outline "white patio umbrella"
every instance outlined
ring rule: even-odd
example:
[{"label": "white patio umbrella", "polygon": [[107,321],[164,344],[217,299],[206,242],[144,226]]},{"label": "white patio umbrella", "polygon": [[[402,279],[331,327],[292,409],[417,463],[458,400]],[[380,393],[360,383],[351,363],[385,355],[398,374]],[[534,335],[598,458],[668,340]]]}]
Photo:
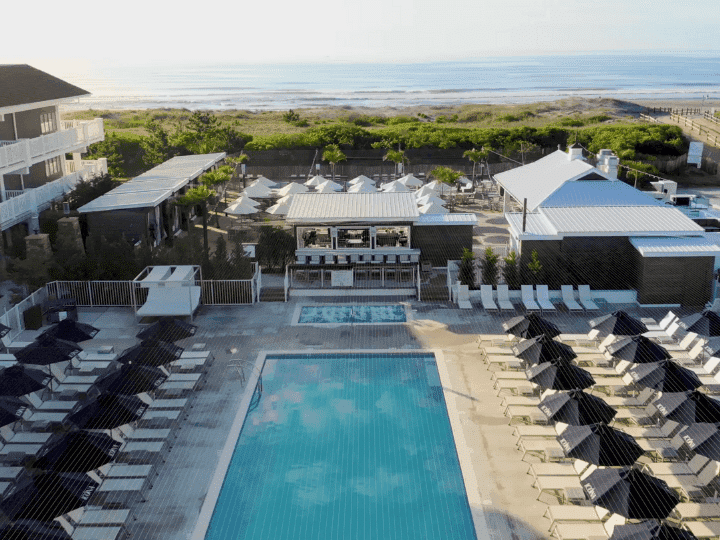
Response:
[{"label": "white patio umbrella", "polygon": [[370,183],[374,185],[375,185],[376,182],[370,178],[364,175],[361,175],[349,181],[349,184],[355,184],[361,182],[366,183]]},{"label": "white patio umbrella", "polygon": [[358,183],[349,188],[348,191],[350,193],[367,193],[376,192],[377,190],[373,185],[366,183]]},{"label": "white patio umbrella", "polygon": [[338,191],[342,189],[342,185],[339,184],[330,180],[326,180],[326,181],[316,187],[316,191],[324,190],[320,192],[328,192],[327,187],[331,188],[334,191]]},{"label": "white patio umbrella", "polygon": [[309,186],[316,186],[326,181],[327,180],[323,177],[318,175],[316,175],[305,182],[304,185]]},{"label": "white patio umbrella", "polygon": [[317,185],[315,192],[318,193],[335,193],[339,191],[329,183],[324,183],[318,186]]},{"label": "white patio umbrella", "polygon": [[271,188],[277,186],[277,183],[274,182],[270,180],[263,176],[259,176],[253,183],[254,184],[259,183]]},{"label": "white patio umbrella", "polygon": [[249,204],[240,201],[236,201],[225,209],[225,214],[236,215],[247,215],[259,212],[259,210]]},{"label": "white patio umbrella", "polygon": [[289,194],[277,200],[277,204],[289,204],[293,197],[293,194]]},{"label": "white patio umbrella", "polygon": [[390,183],[386,184],[382,188],[384,192],[388,193],[401,192],[407,192],[410,190],[402,184],[395,182]]},{"label": "white patio umbrella", "polygon": [[447,202],[440,198],[435,195],[427,195],[417,199],[418,206],[423,206],[434,203],[439,205],[443,205]]},{"label": "white patio umbrella", "polygon": [[277,215],[286,215],[289,210],[289,205],[284,203],[279,203],[269,207],[266,211],[267,213]]},{"label": "white patio umbrella", "polygon": [[437,195],[437,192],[428,184],[422,187],[415,192],[415,196],[416,198],[420,198],[427,195]]},{"label": "white patio umbrella", "polygon": [[306,192],[310,189],[305,185],[294,182],[291,182],[279,190],[278,191],[278,195],[285,196],[290,194]]},{"label": "white patio umbrella", "polygon": [[464,176],[461,177],[457,180],[464,185],[472,184],[472,182],[471,180]]},{"label": "white patio umbrella", "polygon": [[421,214],[442,214],[450,212],[448,209],[440,205],[435,203],[431,203],[423,206],[418,209]]},{"label": "white patio umbrella", "polygon": [[263,184],[261,183],[254,183],[245,189],[243,193],[250,197],[258,197],[262,198],[271,196],[271,189]]},{"label": "white patio umbrella", "polygon": [[413,187],[418,188],[423,186],[423,182],[419,179],[415,177],[412,174],[408,174],[397,180],[400,183],[408,187]]},{"label": "white patio umbrella", "polygon": [[426,185],[429,186],[438,193],[443,194],[452,192],[453,187],[448,184],[438,181],[434,181]]},{"label": "white patio umbrella", "polygon": [[231,204],[241,203],[242,204],[249,205],[255,207],[260,206],[258,205],[262,204],[252,199],[247,195],[244,192],[241,196],[234,200]]}]

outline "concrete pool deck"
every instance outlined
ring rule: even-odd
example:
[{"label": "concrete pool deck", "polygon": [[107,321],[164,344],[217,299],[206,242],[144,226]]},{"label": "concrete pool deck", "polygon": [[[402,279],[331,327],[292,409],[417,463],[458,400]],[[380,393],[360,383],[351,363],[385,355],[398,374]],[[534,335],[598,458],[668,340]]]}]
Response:
[{"label": "concrete pool deck", "polygon": [[[291,326],[297,304],[311,303],[304,298],[286,303],[262,303],[248,306],[202,307],[194,321],[198,328],[196,336],[176,343],[185,347],[202,342],[216,356],[204,386],[196,395],[166,461],[158,467],[159,474],[145,502],[136,504],[132,511],[137,518],[127,528],[134,538],[166,540],[191,537],[217,467],[218,460],[239,409],[245,386],[231,362],[241,359],[254,361],[262,351],[279,350],[425,349],[442,351],[446,375],[443,380],[446,403],[459,420],[462,433],[456,440],[461,460],[470,460],[479,491],[468,498],[482,506],[490,537],[524,539],[547,538],[548,521],[542,517],[547,505],[536,500],[537,493],[527,472],[529,464],[521,461],[508,419],[504,416],[488,370],[480,358],[477,341],[478,334],[502,334],[501,322],[512,315],[490,315],[479,309],[460,310],[446,303],[423,303],[407,300],[414,320],[402,325]],[[82,308],[79,319],[101,329],[95,341],[82,343],[87,348],[113,344],[117,351],[137,343],[133,336],[143,327],[135,322],[131,308]],[[547,316],[566,333],[585,333],[590,316],[559,313]],[[616,309],[627,309],[632,314],[659,319],[668,310],[640,309],[635,306],[607,306]],[[387,299],[363,299],[361,303],[387,303]]]}]

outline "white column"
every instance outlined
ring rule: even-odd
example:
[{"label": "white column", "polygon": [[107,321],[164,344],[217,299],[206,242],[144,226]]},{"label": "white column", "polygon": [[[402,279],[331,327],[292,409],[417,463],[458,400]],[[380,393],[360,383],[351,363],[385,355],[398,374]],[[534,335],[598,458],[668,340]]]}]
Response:
[{"label": "white column", "polygon": [[507,190],[504,191],[503,200],[503,212],[504,214],[508,212],[509,210],[509,199]]},{"label": "white column", "polygon": [[4,182],[4,175],[0,173],[0,192],[2,202],[7,200],[6,194],[6,190]]}]

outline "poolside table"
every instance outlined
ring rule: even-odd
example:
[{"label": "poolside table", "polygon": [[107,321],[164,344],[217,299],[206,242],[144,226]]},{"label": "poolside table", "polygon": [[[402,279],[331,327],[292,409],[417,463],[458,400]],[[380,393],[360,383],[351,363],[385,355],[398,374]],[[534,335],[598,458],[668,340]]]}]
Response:
[{"label": "poolside table", "polygon": [[129,441],[118,453],[115,460],[119,463],[138,464],[155,464],[159,460],[164,461],[164,456],[168,449],[167,441]]},{"label": "poolside table", "polygon": [[124,526],[90,526],[86,527],[77,527],[71,536],[72,540],[118,540],[126,537],[126,531]]},{"label": "poolside table", "polygon": [[118,505],[129,506],[139,502],[144,502],[150,486],[148,478],[106,478],[95,491],[88,502],[89,505],[98,506],[113,506]]},{"label": "poolside table", "polygon": [[95,527],[99,525],[119,527],[124,527],[129,520],[133,517],[130,509],[86,509],[76,527]]},{"label": "poolside table", "polygon": [[555,526],[554,535],[560,540],[588,540],[591,538],[608,538],[609,536],[601,523],[560,523]]},{"label": "poolside table", "polygon": [[548,530],[552,533],[554,533],[555,526],[559,524],[558,522],[573,523],[589,523],[600,522],[601,519],[594,506],[560,505],[549,505],[543,517],[547,517],[550,521],[550,526]]},{"label": "poolside table", "polygon": [[532,475],[535,480],[539,476],[578,476],[578,473],[572,463],[531,463],[527,473]]},{"label": "poolside table", "polygon": [[547,493],[551,494],[556,493],[560,493],[563,500],[566,498],[565,491],[570,488],[582,489],[582,485],[578,476],[567,475],[565,476],[537,476],[533,485],[538,489],[539,493],[537,499],[538,501],[543,493]]},{"label": "poolside table", "polygon": [[679,521],[681,524],[685,521],[715,519],[720,519],[720,504],[716,503],[680,503],[674,507],[671,513],[671,517]]},{"label": "poolside table", "polygon": [[520,439],[518,446],[522,454],[522,461],[524,461],[528,453],[540,454],[546,457],[548,450],[557,449],[562,452],[562,448],[557,440],[549,438],[540,438],[538,439]]},{"label": "poolside table", "polygon": [[148,409],[138,421],[138,426],[142,428],[159,429],[167,428],[170,429],[178,429],[180,426],[180,421],[185,411],[175,409],[165,410],[155,410]]}]

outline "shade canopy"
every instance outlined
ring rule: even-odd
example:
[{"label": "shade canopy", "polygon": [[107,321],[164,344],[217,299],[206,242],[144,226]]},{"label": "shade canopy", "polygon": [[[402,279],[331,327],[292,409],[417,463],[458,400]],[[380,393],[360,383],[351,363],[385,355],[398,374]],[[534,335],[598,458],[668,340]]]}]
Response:
[{"label": "shade canopy", "polygon": [[368,183],[358,183],[349,188],[348,189],[348,193],[373,193],[378,190],[372,185]]},{"label": "shade canopy", "polygon": [[428,184],[426,184],[416,191],[415,194],[416,199],[418,199],[424,196],[429,195],[433,195],[437,196],[438,193]]},{"label": "shade canopy", "polygon": [[584,461],[599,466],[631,466],[644,452],[643,448],[638,445],[634,438],[603,423],[579,426],[573,425],[567,427],[562,434],[556,437],[566,456]]},{"label": "shade canopy", "polygon": [[591,374],[585,370],[575,365],[568,360],[561,358],[557,358],[534,366],[526,371],[527,378],[530,382],[534,383],[543,388],[558,390],[569,390],[584,389],[594,385],[595,381]]},{"label": "shade canopy", "polygon": [[712,356],[716,356],[720,355],[720,337],[714,338],[709,339],[704,348],[706,353]]},{"label": "shade canopy", "polygon": [[120,442],[103,433],[96,433],[82,430],[69,433],[54,443],[34,462],[33,467],[38,469],[51,470],[58,472],[89,472],[108,463],[112,462],[121,446]]},{"label": "shade canopy", "polygon": [[53,325],[42,333],[51,338],[63,340],[77,343],[91,339],[98,333],[98,329],[90,325],[66,318],[58,323]]},{"label": "shade canopy", "polygon": [[271,196],[271,189],[263,184],[254,183],[249,186],[244,190],[244,194],[250,197],[258,197],[262,198]]},{"label": "shade canopy", "polygon": [[161,341],[155,341],[147,340],[124,351],[118,359],[118,362],[125,364],[134,364],[150,366],[158,366],[172,362],[179,359],[184,349],[172,343]]},{"label": "shade canopy", "polygon": [[687,316],[679,319],[678,322],[679,327],[689,332],[693,332],[706,337],[716,337],[720,336],[720,315],[710,310],[705,311]]},{"label": "shade canopy", "polygon": [[266,186],[270,188],[277,186],[277,183],[272,181],[261,175],[252,183],[255,184],[261,184]]},{"label": "shade canopy", "polygon": [[434,203],[440,205],[446,204],[446,201],[432,194],[429,194],[424,196],[417,199],[417,203],[419,206],[423,206]]},{"label": "shade canopy", "polygon": [[82,349],[74,342],[54,338],[48,335],[42,334],[34,342],[15,353],[16,360],[22,364],[47,365],[55,363],[68,361],[77,355]]},{"label": "shade canopy", "polygon": [[157,341],[172,342],[194,336],[198,328],[194,325],[176,318],[162,318],[148,327],[138,333],[137,337],[142,340],[152,340]]},{"label": "shade canopy", "polygon": [[0,526],[0,538],[4,538],[10,540],[71,540],[71,536],[69,535],[58,521],[18,520]]},{"label": "shade canopy", "polygon": [[383,185],[381,188],[383,192],[408,192],[409,190],[405,185],[397,181],[393,181]]},{"label": "shade canopy", "polygon": [[282,188],[278,190],[278,194],[282,196],[286,196],[291,194],[307,192],[308,188],[307,186],[296,182],[291,182]]},{"label": "shade canopy", "polygon": [[311,178],[304,183],[304,185],[309,186],[316,186],[326,181],[327,180],[323,177],[318,175]]},{"label": "shade canopy", "polygon": [[697,540],[697,537],[692,533],[686,530],[653,520],[641,521],[643,522],[620,525],[616,525],[613,530],[610,540]]},{"label": "shade canopy", "polygon": [[132,395],[155,390],[168,378],[160,369],[146,365],[130,364],[125,364],[118,370],[103,377],[96,382],[96,387],[102,392],[113,394],[128,395]]},{"label": "shade canopy", "polygon": [[334,193],[341,190],[341,186],[331,181],[326,181],[326,182],[315,187],[315,193]]},{"label": "shade canopy", "polygon": [[282,204],[284,203],[289,205],[293,197],[293,194],[288,194],[290,195],[286,195],[277,200],[276,204]]},{"label": "shade canopy", "polygon": [[268,214],[277,215],[287,215],[289,211],[289,204],[278,203],[274,205],[267,208],[266,211]]},{"label": "shade canopy", "polygon": [[86,474],[78,473],[63,473],[47,472],[37,475],[24,474],[17,482],[14,491],[0,502],[0,510],[9,520],[30,519],[48,521],[81,507],[85,506],[99,484]]},{"label": "shade canopy", "polygon": [[400,183],[408,187],[421,187],[423,184],[422,180],[417,178],[411,174],[408,174],[397,180]]},{"label": "shade canopy", "polygon": [[236,215],[247,215],[254,214],[260,211],[255,207],[246,202],[236,201],[227,207],[224,211],[225,214]]},{"label": "shade canopy", "polygon": [[606,347],[607,352],[618,360],[625,360],[632,363],[646,363],[657,362],[663,360],[670,359],[671,355],[665,348],[647,337],[640,335],[635,336],[626,336],[621,338]]},{"label": "shade canopy", "polygon": [[670,360],[663,360],[663,361],[645,364],[638,364],[629,369],[627,373],[637,385],[663,392],[682,392],[699,388],[702,384],[696,373]]},{"label": "shade canopy", "polygon": [[604,335],[612,334],[618,336],[631,336],[643,334],[648,331],[647,327],[639,320],[629,315],[625,311],[619,310],[609,314],[588,321],[590,326]]},{"label": "shade canopy", "polygon": [[7,426],[21,419],[23,415],[27,410],[27,404],[16,397],[10,396],[0,396],[0,426]]},{"label": "shade canopy", "polygon": [[254,200],[244,193],[232,202],[231,205],[238,203],[248,206],[256,207],[262,204]]},{"label": "shade canopy", "polygon": [[425,186],[429,187],[434,190],[438,193],[443,194],[450,193],[454,187],[446,183],[435,180]]},{"label": "shade canopy", "polygon": [[0,370],[0,396],[12,396],[16,397],[21,396],[46,388],[53,379],[50,375],[42,371],[21,365],[16,365]]},{"label": "shade canopy", "polygon": [[136,396],[128,396],[104,394],[89,402],[68,418],[71,423],[82,429],[100,429],[109,430],[138,420],[144,413],[149,405]]},{"label": "shade canopy", "polygon": [[573,390],[566,392],[560,392],[548,396],[539,403],[538,407],[551,421],[560,422],[572,425],[584,425],[602,423],[609,423],[618,412],[600,398],[578,390]]},{"label": "shade canopy", "polygon": [[503,331],[507,334],[518,336],[524,338],[532,338],[544,334],[551,338],[558,336],[561,333],[557,326],[534,313],[529,313],[525,315],[512,318],[502,323]]},{"label": "shade canopy", "polygon": [[720,424],[714,423],[697,423],[690,426],[679,434],[688,448],[700,455],[716,461],[720,461],[720,431],[718,428]]},{"label": "shade canopy", "polygon": [[555,340],[545,334],[540,334],[513,345],[512,350],[515,356],[526,361],[529,365],[533,365],[559,358],[570,360],[578,357],[570,346]]},{"label": "shade canopy", "polygon": [[375,181],[368,177],[364,175],[360,175],[356,177],[349,181],[350,184],[365,183],[370,183],[374,185]]},{"label": "shade canopy", "polygon": [[632,468],[607,468],[595,470],[582,481],[582,485],[589,499],[593,504],[630,519],[665,519],[679,502],[679,496],[662,480],[644,473]]},{"label": "shade canopy", "polygon": [[444,214],[449,213],[448,209],[441,205],[433,202],[429,204],[424,205],[419,208],[419,212],[422,214]]},{"label": "shade canopy", "polygon": [[664,417],[681,424],[688,426],[697,423],[711,423],[720,422],[720,401],[715,399],[700,391],[694,390],[693,391],[677,392],[665,392],[653,402],[654,406]]}]

